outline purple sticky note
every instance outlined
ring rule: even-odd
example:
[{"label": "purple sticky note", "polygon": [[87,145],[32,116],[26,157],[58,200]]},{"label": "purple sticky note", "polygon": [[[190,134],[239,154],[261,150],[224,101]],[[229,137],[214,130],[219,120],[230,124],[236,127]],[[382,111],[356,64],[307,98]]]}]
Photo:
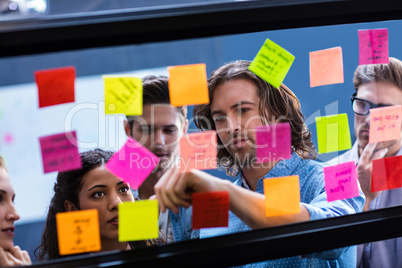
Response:
[{"label": "purple sticky note", "polygon": [[64,133],[42,137],[39,138],[42,156],[44,172],[45,173],[56,171],[62,172],[72,170],[78,169],[82,167],[80,155],[78,151],[76,133],[75,131],[72,132]]},{"label": "purple sticky note", "polygon": [[159,158],[152,153],[135,140],[130,137],[127,141],[118,152],[114,154],[107,164],[105,166],[109,171],[119,178],[125,182],[129,184],[132,189],[138,189],[159,162]]},{"label": "purple sticky note", "polygon": [[256,128],[256,161],[259,163],[276,161],[291,158],[291,139],[290,124],[287,122],[274,125],[262,126]]},{"label": "purple sticky note", "polygon": [[356,171],[356,165],[354,161],[351,161],[337,165],[323,168],[324,174],[325,185],[325,189],[327,194],[327,201],[330,202],[332,201],[346,199],[354,197],[359,196],[359,192]]},{"label": "purple sticky note", "polygon": [[359,65],[372,64],[385,64],[389,63],[389,57],[388,34],[388,29],[372,29],[368,30],[358,30],[359,42]]}]

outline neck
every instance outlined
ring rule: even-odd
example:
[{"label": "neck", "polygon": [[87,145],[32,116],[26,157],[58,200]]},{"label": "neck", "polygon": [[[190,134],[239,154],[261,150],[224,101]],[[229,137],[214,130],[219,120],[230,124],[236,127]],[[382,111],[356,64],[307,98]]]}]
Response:
[{"label": "neck", "polygon": [[155,194],[154,190],[154,186],[159,180],[163,173],[163,171],[158,171],[160,172],[151,173],[138,189],[139,198],[142,200],[149,199],[149,197]]},{"label": "neck", "polygon": [[261,178],[273,168],[279,161],[275,161],[271,162],[267,162],[259,164],[255,163],[253,163],[252,167],[242,167],[241,171],[249,186],[251,190],[256,191],[257,185],[258,180]]},{"label": "neck", "polygon": [[102,239],[101,237],[101,247],[102,247],[101,251],[121,250],[126,250],[128,243],[126,242],[120,242],[116,239]]}]

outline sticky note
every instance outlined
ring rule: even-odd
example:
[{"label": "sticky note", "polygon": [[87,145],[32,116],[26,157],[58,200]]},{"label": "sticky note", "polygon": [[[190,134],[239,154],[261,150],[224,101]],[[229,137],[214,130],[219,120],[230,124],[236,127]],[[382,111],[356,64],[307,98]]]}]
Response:
[{"label": "sticky note", "polygon": [[359,44],[359,65],[372,64],[385,64],[389,63],[389,56],[388,33],[388,29],[371,29],[367,30],[358,30]]},{"label": "sticky note", "polygon": [[119,151],[114,154],[105,166],[106,170],[107,169],[117,177],[129,184],[131,188],[138,189],[159,162],[159,158],[152,153],[144,147],[138,142],[130,137],[122,147]]},{"label": "sticky note", "polygon": [[138,115],[142,115],[143,95],[142,81],[140,78],[132,77],[112,77],[104,76],[105,98],[105,114],[124,114],[129,116]]},{"label": "sticky note", "polygon": [[344,81],[343,61],[342,54],[342,48],[340,47],[331,48],[312,52],[309,53],[310,57],[310,87],[314,87],[319,86],[332,84],[343,83]]},{"label": "sticky note", "polygon": [[101,250],[98,210],[93,208],[90,210],[85,210],[57,213],[56,216],[57,233],[59,250],[59,254],[62,255],[74,254],[88,252],[93,252]]},{"label": "sticky note", "polygon": [[75,77],[76,75],[75,68],[71,66],[72,67],[67,67],[44,70],[36,71],[34,73],[36,84],[37,84],[39,100],[39,108],[66,103],[75,102]]},{"label": "sticky note", "polygon": [[141,200],[143,201],[129,202],[124,202],[120,204],[118,208],[119,214],[119,241],[134,241],[151,239],[155,239],[159,237],[159,232],[158,219],[159,213],[158,208],[158,204],[157,200]]},{"label": "sticky note", "polygon": [[190,65],[186,65],[174,66],[168,67],[169,77],[169,89],[170,101],[173,106],[193,105],[200,104],[205,104],[209,103],[209,96],[207,83],[206,64],[192,64]]},{"label": "sticky note", "polygon": [[266,217],[270,217],[301,213],[300,212],[300,195],[299,178],[298,174],[293,176],[281,177],[264,179],[265,208]]},{"label": "sticky note", "polygon": [[348,162],[333,166],[325,167],[323,169],[324,172],[325,188],[327,196],[327,201],[329,202],[337,200],[341,200],[359,196],[359,192],[356,171],[356,165],[354,161],[350,161],[352,162]]},{"label": "sticky note", "polygon": [[180,142],[180,161],[179,163],[181,172],[192,169],[217,169],[217,140],[215,131],[206,131],[204,132],[190,133],[185,135]]},{"label": "sticky note", "polygon": [[76,132],[72,131],[73,132],[63,133],[41,137],[39,139],[41,150],[43,165],[44,173],[48,173],[50,172],[57,171],[61,172],[78,169],[82,168],[81,160],[77,145],[77,141]]},{"label": "sticky note", "polygon": [[396,106],[393,106],[370,109],[370,120],[369,139],[369,143],[373,143],[377,142],[393,140],[399,139],[401,136],[402,112],[402,108],[401,104]]},{"label": "sticky note", "polygon": [[316,118],[317,137],[318,143],[318,151],[320,154],[350,149],[352,145],[351,140],[348,119],[346,113],[341,114],[319,117]]},{"label": "sticky note", "polygon": [[229,207],[229,193],[226,191],[219,192],[213,192],[197,193],[193,193],[192,198],[192,229],[196,229],[216,227],[228,227]]},{"label": "sticky note", "polygon": [[276,88],[279,88],[281,84],[286,76],[295,58],[295,57],[283,48],[272,41],[267,38],[265,42],[250,65],[249,70],[253,72],[258,76],[263,79]]},{"label": "sticky note", "polygon": [[402,156],[392,156],[394,157],[389,157],[373,160],[372,167],[371,190],[371,192],[376,192],[380,191],[393,189],[402,187],[402,176],[401,178],[402,170]]},{"label": "sticky note", "polygon": [[269,162],[292,158],[291,157],[291,137],[290,124],[287,122],[283,123],[258,127],[256,129],[256,155],[257,157],[256,162],[260,163],[265,162]]}]

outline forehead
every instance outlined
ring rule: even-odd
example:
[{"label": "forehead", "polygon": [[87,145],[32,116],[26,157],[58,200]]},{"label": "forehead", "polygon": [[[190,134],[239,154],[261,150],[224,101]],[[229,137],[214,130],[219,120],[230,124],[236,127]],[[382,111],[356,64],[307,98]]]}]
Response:
[{"label": "forehead", "polygon": [[14,195],[14,190],[13,188],[7,172],[4,168],[0,168],[0,189],[1,189],[12,195]]},{"label": "forehead", "polygon": [[121,180],[105,169],[103,165],[94,169],[87,173],[83,180],[83,189],[91,188],[91,187],[95,185],[99,185],[114,186],[121,181]]},{"label": "forehead", "polygon": [[134,123],[138,124],[159,125],[177,125],[177,126],[181,125],[182,120],[182,116],[180,114],[176,109],[176,108],[168,104],[152,104],[148,105],[143,105],[143,115],[135,117]]},{"label": "forehead", "polygon": [[244,79],[234,79],[226,82],[216,87],[213,94],[213,100],[210,107],[212,112],[218,110],[233,106],[234,105],[241,102],[245,102],[257,104],[259,103],[259,98],[257,94],[257,89],[256,85],[252,82],[248,80]]},{"label": "forehead", "polygon": [[402,90],[395,85],[391,83],[381,82],[374,82],[370,83],[366,83],[359,86],[357,93],[357,97],[376,103],[398,105],[402,105]]}]

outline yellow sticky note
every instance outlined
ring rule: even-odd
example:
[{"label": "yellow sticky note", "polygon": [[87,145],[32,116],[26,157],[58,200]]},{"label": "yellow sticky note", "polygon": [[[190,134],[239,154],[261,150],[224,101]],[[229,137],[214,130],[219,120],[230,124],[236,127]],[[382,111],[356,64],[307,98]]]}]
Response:
[{"label": "yellow sticky note", "polygon": [[99,223],[98,212],[95,208],[91,210],[83,210],[79,211],[56,213],[56,219],[57,231],[59,251],[60,255],[64,255],[88,252],[93,252],[101,250]]},{"label": "yellow sticky note", "polygon": [[119,204],[119,241],[132,241],[152,239],[158,238],[159,236],[158,218],[159,214],[158,208],[158,204],[157,200],[142,200],[144,201],[128,202],[124,202],[121,204]]},{"label": "yellow sticky note", "polygon": [[193,105],[200,104],[205,104],[209,103],[209,98],[207,82],[206,68],[206,64],[194,64],[190,65],[173,66],[168,67],[169,75],[169,85],[170,101],[173,106]]},{"label": "yellow sticky note", "polygon": [[132,77],[112,77],[104,76],[105,98],[105,114],[123,114],[131,116],[134,115],[142,115],[143,107],[143,94],[142,81],[140,78]]},{"label": "yellow sticky note", "polygon": [[272,41],[267,38],[265,42],[254,59],[249,66],[249,70],[253,72],[260,77],[276,88],[279,88],[284,79],[288,72],[295,58],[295,57],[283,48],[278,45]]},{"label": "yellow sticky note", "polygon": [[349,126],[347,114],[343,113],[344,114],[330,115],[332,116],[317,117],[316,120],[317,135],[318,147],[318,151],[320,154],[350,149],[352,147]]},{"label": "yellow sticky note", "polygon": [[314,87],[319,86],[339,83],[343,83],[344,81],[343,61],[342,56],[342,47],[333,47],[335,48],[326,49],[318,51],[310,52],[310,87]]},{"label": "yellow sticky note", "polygon": [[301,213],[300,212],[300,197],[299,180],[299,176],[296,175],[294,176],[281,177],[264,179],[265,208],[266,217],[270,217]]}]

